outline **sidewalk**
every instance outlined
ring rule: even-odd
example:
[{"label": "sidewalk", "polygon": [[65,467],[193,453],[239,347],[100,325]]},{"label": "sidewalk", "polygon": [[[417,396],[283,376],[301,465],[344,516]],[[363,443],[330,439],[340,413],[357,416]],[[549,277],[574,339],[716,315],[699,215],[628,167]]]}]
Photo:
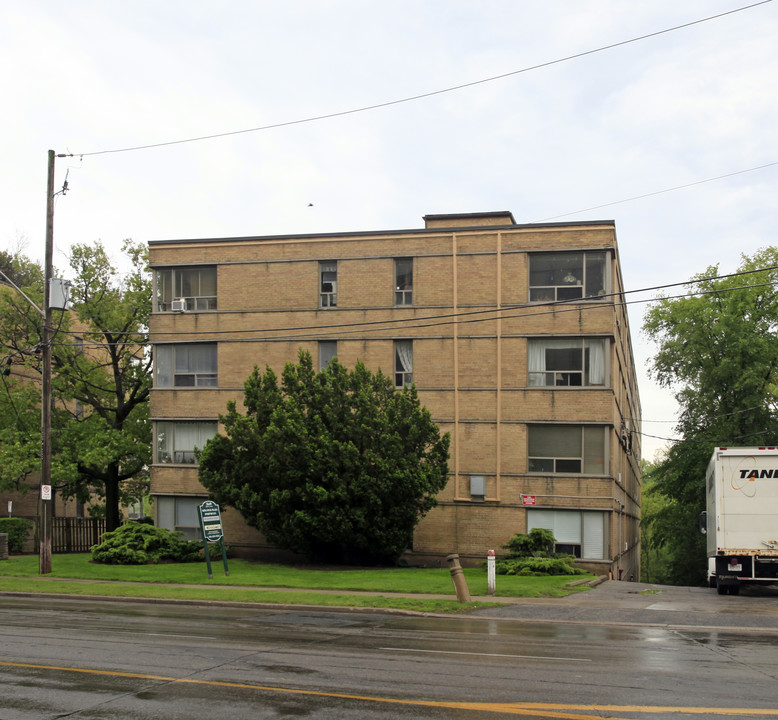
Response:
[{"label": "sidewalk", "polygon": [[536,622],[563,622],[605,625],[641,625],[683,628],[707,628],[762,632],[770,634],[778,634],[778,587],[746,587],[739,596],[723,596],[708,588],[669,586],[608,580],[589,591],[558,598],[534,599],[518,598],[508,606],[473,611],[469,616],[508,619]]}]

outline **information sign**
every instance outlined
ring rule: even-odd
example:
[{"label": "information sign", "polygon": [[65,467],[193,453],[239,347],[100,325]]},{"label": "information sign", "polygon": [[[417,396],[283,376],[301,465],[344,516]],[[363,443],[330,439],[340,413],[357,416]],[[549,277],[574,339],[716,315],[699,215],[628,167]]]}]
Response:
[{"label": "information sign", "polygon": [[205,501],[199,508],[204,539],[209,542],[217,542],[222,538],[223,534],[220,512],[218,505],[212,501]]},{"label": "information sign", "polygon": [[211,566],[209,542],[220,542],[225,575],[229,575],[226,552],[226,548],[224,542],[222,525],[219,507],[217,503],[209,500],[201,504],[198,509],[201,529],[203,538],[204,552],[208,573],[209,580],[213,577]]},{"label": "information sign", "polygon": [[521,495],[522,503],[524,505],[536,505],[536,496],[530,495]]},{"label": "information sign", "polygon": [[52,496],[52,490],[51,485],[41,485],[41,500],[51,500]]}]

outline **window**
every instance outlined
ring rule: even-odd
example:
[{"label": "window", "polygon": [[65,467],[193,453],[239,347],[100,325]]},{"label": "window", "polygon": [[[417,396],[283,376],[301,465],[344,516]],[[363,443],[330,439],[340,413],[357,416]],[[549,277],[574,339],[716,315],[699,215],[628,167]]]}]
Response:
[{"label": "window", "polygon": [[217,387],[217,343],[192,343],[173,345],[155,345],[156,386],[161,387]]},{"label": "window", "polygon": [[180,532],[189,540],[202,540],[199,518],[199,506],[204,502],[206,498],[159,496],[155,498],[157,518],[157,527]]},{"label": "window", "polygon": [[320,286],[320,307],[336,307],[337,303],[337,261],[319,262]]},{"label": "window", "polygon": [[551,386],[593,386],[605,384],[606,366],[605,339],[563,338],[545,338],[528,340],[528,355],[529,385],[534,387]]},{"label": "window", "polygon": [[398,340],[394,342],[395,358],[395,387],[400,389],[413,383],[413,352],[411,340]]},{"label": "window", "polygon": [[210,421],[182,421],[178,422],[166,421],[158,421],[155,426],[156,448],[155,463],[191,464],[197,464],[195,450],[203,448],[209,439],[217,433],[217,423]]},{"label": "window", "polygon": [[[213,310],[217,309],[217,270],[215,266],[200,266],[160,269],[156,271],[157,311],[183,310],[190,311]],[[175,307],[172,301],[177,301]]]},{"label": "window", "polygon": [[549,529],[553,533],[556,540],[555,551],[572,555],[582,559],[606,559],[608,531],[608,518],[606,513],[598,511],[556,510],[527,510],[527,531],[537,528]]},{"label": "window", "polygon": [[536,253],[530,254],[530,301],[549,302],[582,299],[595,299],[603,297],[608,292],[606,251],[592,251],[590,252],[568,252]]},{"label": "window", "polygon": [[608,469],[607,427],[601,426],[573,425],[530,425],[528,429],[528,471],[532,473],[568,473],[605,474]]},{"label": "window", "polygon": [[337,341],[321,341],[318,343],[319,351],[319,369],[320,371],[324,370],[337,355]]},{"label": "window", "polygon": [[395,260],[395,305],[412,305],[413,275],[413,262],[412,258],[401,258]]}]

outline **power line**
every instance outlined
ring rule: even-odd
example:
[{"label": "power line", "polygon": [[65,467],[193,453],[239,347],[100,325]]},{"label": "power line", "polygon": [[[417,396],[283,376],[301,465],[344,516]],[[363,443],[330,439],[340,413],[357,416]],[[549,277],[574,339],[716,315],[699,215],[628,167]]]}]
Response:
[{"label": "power line", "polygon": [[[713,439],[695,438],[697,437],[687,438],[672,438],[648,434],[634,430],[633,432],[645,437],[676,443],[699,444],[713,444],[722,442],[721,437]],[[767,429],[733,437],[727,438],[727,444],[733,442],[766,435],[772,433],[778,433],[778,427],[773,427]]]},{"label": "power line", "polygon": [[[218,330],[199,330],[197,335],[235,335],[244,333],[299,332],[310,330],[325,330],[313,336],[318,337],[347,328],[358,328],[348,334],[362,331],[367,327],[377,327],[401,324],[403,328],[416,329],[459,322],[460,318],[472,318],[464,320],[460,323],[491,322],[503,318],[513,319],[528,316],[534,317],[548,313],[577,311],[683,298],[689,295],[685,294],[628,301],[606,305],[594,300],[584,303],[579,299],[544,303],[534,302],[507,305],[501,307],[425,316],[421,318],[412,318],[332,324],[322,328],[321,324],[307,326]],[[717,281],[777,270],[778,266],[770,266],[757,269],[695,279],[606,294],[602,298],[616,297],[658,291],[676,287],[695,285],[704,282]],[[134,331],[109,333],[118,336],[140,336],[138,342],[149,340],[151,335],[192,335],[191,331]],[[697,292],[696,295],[714,294],[732,291],[776,286],[778,281]],[[542,308],[550,308],[543,312],[533,312],[526,315],[509,315],[511,311]],[[91,334],[104,334],[103,331],[80,331],[67,331],[71,334],[85,337]],[[305,336],[285,336],[276,339],[298,339]],[[494,317],[473,317],[501,313]],[[103,342],[94,346],[105,346]]]},{"label": "power line", "polygon": [[778,165],[778,161],[742,170],[673,187],[647,193],[578,210],[545,218],[536,222],[544,222],[570,216],[632,201],[646,198],[715,181],[771,167]]},{"label": "power line", "polygon": [[482,79],[420,94],[337,112],[317,115],[304,118],[245,129],[156,143],[83,153],[65,153],[56,157],[83,157],[143,150],[221,138],[331,119],[411,102],[461,90],[574,60],[693,26],[767,4],[774,0],[761,0],[755,3],[686,23],[560,58]]}]

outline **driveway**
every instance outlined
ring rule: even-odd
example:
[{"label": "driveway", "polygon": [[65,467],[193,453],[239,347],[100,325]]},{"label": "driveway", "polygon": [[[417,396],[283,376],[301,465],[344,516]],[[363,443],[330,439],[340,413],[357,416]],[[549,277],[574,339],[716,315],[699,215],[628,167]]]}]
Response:
[{"label": "driveway", "polygon": [[655,625],[660,626],[722,628],[778,633],[778,587],[744,587],[738,596],[720,595],[713,589],[701,587],[683,587],[615,581],[606,581],[592,589],[562,598],[523,599],[503,608],[474,611],[470,616],[513,618],[535,621],[576,622],[595,624]]}]

